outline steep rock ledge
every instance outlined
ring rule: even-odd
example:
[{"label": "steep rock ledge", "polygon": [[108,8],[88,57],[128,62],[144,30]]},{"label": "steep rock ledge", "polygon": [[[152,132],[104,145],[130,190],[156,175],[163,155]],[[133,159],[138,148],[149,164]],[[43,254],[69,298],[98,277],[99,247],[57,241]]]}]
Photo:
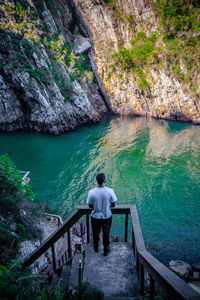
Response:
[{"label": "steep rock ledge", "polygon": [[[115,112],[124,115],[142,115],[175,120],[190,121],[199,124],[200,120],[199,59],[198,47],[199,43],[198,33],[184,32],[177,33],[177,37],[170,40],[164,43],[164,31],[158,15],[159,15],[156,5],[156,1],[116,0],[111,1],[97,0],[74,0],[75,5],[81,14],[85,23],[92,33],[92,40],[94,44],[95,60],[99,74],[110,96],[111,106]],[[186,37],[188,38],[188,45],[195,40],[196,46],[191,46],[192,51],[188,52],[189,46],[185,46],[185,53],[181,53],[181,46],[182,40]],[[198,7],[195,11],[197,20],[199,23]],[[194,37],[194,40],[189,40],[189,36]],[[177,40],[181,45],[176,47]],[[189,58],[194,60],[190,63]],[[160,1],[160,3],[165,3],[165,1]],[[199,29],[199,24],[195,26]]]},{"label": "steep rock ledge", "polygon": [[0,1],[0,63],[0,130],[6,131],[25,130],[31,130],[50,133],[57,134],[73,129],[81,124],[96,122],[100,120],[104,113],[108,111],[109,106],[106,102],[105,95],[102,99],[102,93],[95,76],[92,71],[93,59],[90,40],[80,34],[78,26],[74,20],[70,4],[66,1],[39,1],[35,2],[31,1],[6,1]]}]

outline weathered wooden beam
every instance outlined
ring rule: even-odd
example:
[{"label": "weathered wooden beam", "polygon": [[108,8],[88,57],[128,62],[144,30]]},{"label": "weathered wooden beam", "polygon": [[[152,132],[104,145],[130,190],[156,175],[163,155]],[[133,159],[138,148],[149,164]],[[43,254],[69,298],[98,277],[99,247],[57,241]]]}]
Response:
[{"label": "weathered wooden beam", "polygon": [[132,227],[132,245],[134,257],[135,257],[135,239],[134,235],[133,226]]},{"label": "weathered wooden beam", "polygon": [[141,263],[140,265],[140,294],[143,295],[144,295],[144,267]]},{"label": "weathered wooden beam", "polygon": [[48,249],[60,238],[79,220],[83,213],[77,210],[62,224],[64,225],[60,226],[58,230],[51,235],[48,239],[44,241],[40,247],[39,247],[28,256],[25,259],[22,263],[23,266],[27,266],[30,265],[38,258]]},{"label": "weathered wooden beam", "polygon": [[[116,205],[115,207],[111,207],[111,210],[113,214],[124,214],[128,213],[129,215],[130,211],[130,207],[131,209],[132,205]],[[82,212],[84,214],[90,214],[92,209],[90,208],[86,205],[80,205],[77,207],[78,211]]]},{"label": "weathered wooden beam", "polygon": [[160,262],[158,260],[145,250],[146,251],[140,251],[138,252],[139,260],[140,264],[142,264],[146,270],[168,298],[169,299],[174,300],[174,299],[178,300],[189,299],[195,300],[200,299],[200,297],[198,293],[194,290],[186,283]]},{"label": "weathered wooden beam", "polygon": [[127,242],[128,240],[128,216],[129,216],[127,212],[125,215],[125,230],[124,241]]},{"label": "weathered wooden beam", "polygon": [[54,273],[56,270],[56,262],[55,251],[55,247],[54,243],[51,247],[52,255],[52,261]]},{"label": "weathered wooden beam", "polygon": [[151,275],[150,276],[150,295],[149,299],[152,300],[154,300],[155,292],[155,282]]},{"label": "weathered wooden beam", "polygon": [[86,224],[87,238],[87,243],[90,243],[90,227],[89,220],[89,216],[87,213],[86,218]]},{"label": "weathered wooden beam", "polygon": [[68,247],[68,258],[69,260],[72,256],[72,252],[71,241],[71,235],[70,228],[67,232]]},{"label": "weathered wooden beam", "polygon": [[132,206],[130,209],[131,213],[131,217],[133,229],[135,242],[137,250],[139,251],[143,251],[145,250],[145,246],[142,233],[138,216],[136,207],[137,206],[133,205]]}]

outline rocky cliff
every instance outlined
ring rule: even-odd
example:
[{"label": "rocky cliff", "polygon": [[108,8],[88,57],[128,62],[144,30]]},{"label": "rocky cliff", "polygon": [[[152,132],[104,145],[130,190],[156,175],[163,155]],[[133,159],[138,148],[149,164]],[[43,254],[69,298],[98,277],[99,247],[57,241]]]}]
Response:
[{"label": "rocky cliff", "polygon": [[185,1],[147,0],[79,0],[73,0],[88,28],[91,32],[94,45],[95,59],[100,76],[106,87],[109,94],[112,107],[114,111],[120,114],[136,114],[183,121],[191,120],[196,123],[200,123],[200,90],[199,86],[200,44],[200,5],[198,1]]},{"label": "rocky cliff", "polygon": [[187,1],[181,7],[179,1],[154,0],[80,0],[51,0],[32,1],[28,0],[0,0],[0,130],[10,131],[26,129],[57,134],[73,129],[80,124],[98,121],[108,111],[112,111],[118,114],[129,115],[141,115],[200,123],[199,79],[200,45],[200,6],[196,0]]},{"label": "rocky cliff", "polygon": [[96,71],[92,69],[94,65],[91,53],[91,43],[89,39],[84,37],[80,31],[72,10],[68,1],[6,1],[0,1],[0,107],[0,130],[12,131],[23,129],[28,129],[55,134],[61,133],[74,128],[80,124],[98,121],[109,108],[108,99],[106,103],[106,95],[99,85]]}]

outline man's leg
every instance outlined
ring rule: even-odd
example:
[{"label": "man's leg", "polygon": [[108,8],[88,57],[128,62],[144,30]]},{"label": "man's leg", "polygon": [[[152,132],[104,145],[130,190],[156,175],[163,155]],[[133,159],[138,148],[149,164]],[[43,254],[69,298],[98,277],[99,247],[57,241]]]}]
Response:
[{"label": "man's leg", "polygon": [[102,228],[103,234],[103,239],[104,251],[104,255],[107,255],[108,254],[107,251],[109,248],[110,241],[109,240],[109,235],[112,222],[112,215],[110,218],[106,219],[103,220]]},{"label": "man's leg", "polygon": [[102,223],[100,219],[98,219],[91,217],[91,221],[93,233],[93,242],[95,251],[98,251],[99,236],[101,228]]}]

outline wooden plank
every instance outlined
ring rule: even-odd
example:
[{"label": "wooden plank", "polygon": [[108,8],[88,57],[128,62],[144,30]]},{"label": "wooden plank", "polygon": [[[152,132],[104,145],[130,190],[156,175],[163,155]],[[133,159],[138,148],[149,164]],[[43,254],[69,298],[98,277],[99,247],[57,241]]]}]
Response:
[{"label": "wooden plank", "polygon": [[44,241],[40,247],[39,247],[28,256],[25,259],[22,263],[23,266],[27,266],[30,265],[38,258],[48,249],[61,237],[79,220],[83,213],[77,210],[64,222],[65,223],[61,226],[60,226],[58,230],[51,235],[48,239]]},{"label": "wooden plank", "polygon": [[56,270],[56,263],[55,250],[54,243],[51,247],[52,255],[52,261],[54,273]]},{"label": "wooden plank", "polygon": [[166,296],[170,299],[174,300],[175,299],[177,300],[182,299],[180,300],[186,299],[199,300],[200,298],[199,294],[195,291],[186,283],[182,280],[165,266],[161,263],[158,260],[145,250],[145,251],[138,251],[139,261],[144,267],[150,275],[155,281],[158,285],[163,291]]},{"label": "wooden plank", "polygon": [[132,245],[134,257],[135,257],[135,239],[134,235],[133,226],[132,227]]},{"label": "wooden plank", "polygon": [[128,215],[126,212],[125,217],[125,232],[124,241],[127,242],[128,238]]},{"label": "wooden plank", "polygon": [[87,213],[86,218],[86,224],[87,238],[87,243],[90,243],[90,229],[89,220],[89,216]]},{"label": "wooden plank", "polygon": [[68,247],[68,258],[69,260],[72,256],[71,240],[71,235],[70,228],[67,232]]},{"label": "wooden plank", "polygon": [[[116,205],[116,206],[111,208],[112,213],[115,214],[124,214],[128,213],[129,215],[130,211],[130,207],[131,209],[132,205]],[[80,205],[77,207],[78,211],[82,212],[84,214],[90,214],[92,209],[90,208],[86,205]]]},{"label": "wooden plank", "polygon": [[140,291],[141,295],[144,295],[144,268],[142,264],[140,264]]},{"label": "wooden plank", "polygon": [[131,212],[131,217],[133,230],[135,239],[135,243],[138,251],[143,251],[145,250],[145,246],[142,233],[138,216],[136,207],[137,206],[133,205],[130,210]]},{"label": "wooden plank", "polygon": [[154,279],[150,276],[150,300],[154,300],[155,292],[155,283]]}]

